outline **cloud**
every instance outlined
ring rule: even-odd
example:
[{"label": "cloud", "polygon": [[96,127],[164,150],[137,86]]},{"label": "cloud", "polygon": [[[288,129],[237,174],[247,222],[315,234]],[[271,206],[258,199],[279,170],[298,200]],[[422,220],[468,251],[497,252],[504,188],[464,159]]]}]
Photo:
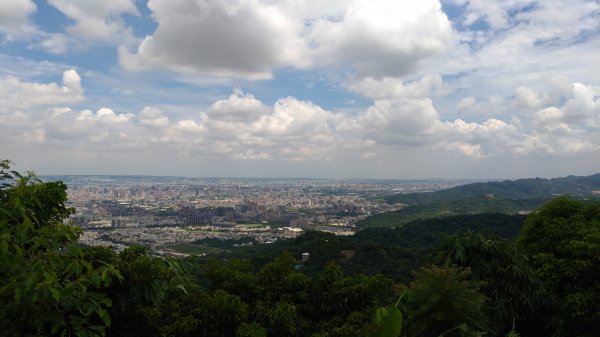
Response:
[{"label": "cloud", "polygon": [[438,1],[407,1],[380,0],[376,1],[352,1],[342,16],[331,19],[322,17],[317,19],[309,35],[313,43],[317,45],[315,52],[315,58],[330,64],[349,63],[357,72],[359,77],[401,77],[415,70],[421,60],[440,54],[448,48],[452,40],[452,28]]},{"label": "cloud", "polygon": [[36,106],[47,105],[52,105],[81,102],[84,98],[80,75],[73,69],[63,72],[63,87],[53,82],[48,84],[31,82],[22,82],[16,77],[10,75],[4,78],[0,79],[0,102],[3,108],[8,109],[24,109]]},{"label": "cloud", "polygon": [[7,39],[11,40],[13,35],[19,36],[29,34],[36,30],[29,20],[29,16],[37,10],[37,7],[33,1],[27,0],[5,0],[0,2],[0,32],[3,32],[8,35]]},{"label": "cloud", "polygon": [[324,159],[336,143],[335,128],[338,115],[326,110],[309,102],[290,97],[280,99],[271,107],[267,106],[249,94],[245,94],[236,88],[233,93],[228,99],[215,102],[203,115],[202,125],[206,130],[204,137],[208,143],[217,142],[221,153],[236,153],[234,159],[277,159],[305,160]]},{"label": "cloud", "polygon": [[269,79],[273,68],[285,66],[301,66],[304,62],[303,55],[306,47],[299,37],[302,28],[301,24],[284,15],[276,6],[256,1],[224,1],[150,0],[148,6],[158,24],[156,31],[144,39],[132,55],[123,46],[120,50],[120,59],[123,66],[131,70],[154,69],[166,69],[184,73],[188,72],[219,76],[228,76],[251,79]]},{"label": "cloud", "polygon": [[373,105],[364,110],[354,118],[346,118],[339,127],[346,133],[355,133],[364,139],[388,146],[401,147],[422,146],[429,145],[439,142],[440,135],[436,135],[441,118],[433,103],[432,97],[446,94],[448,90],[447,85],[439,75],[430,74],[412,81],[406,81],[390,78],[376,79],[371,77],[357,80],[349,83],[349,89],[362,95],[374,99]]},{"label": "cloud", "polygon": [[559,128],[563,129],[580,128],[600,128],[600,87],[594,86],[589,86],[579,83],[573,83],[570,98],[569,96],[561,107],[549,106],[534,112],[533,120],[536,125],[551,130]]},{"label": "cloud", "polygon": [[457,106],[457,108],[458,112],[462,112],[474,109],[477,105],[477,100],[473,97],[466,97],[461,99]]},{"label": "cloud", "polygon": [[29,130],[23,131],[23,132],[19,138],[24,142],[40,144],[46,141],[46,133],[44,129],[39,128],[37,129]]},{"label": "cloud", "polygon": [[272,112],[262,116],[252,124],[252,131],[261,135],[269,135],[284,138],[293,138],[306,139],[310,136],[319,134],[324,135],[328,133],[331,129],[329,122],[332,118],[331,112],[327,111],[316,105],[310,102],[298,100],[292,97],[279,99],[274,105]]},{"label": "cloud", "polygon": [[[32,121],[33,126],[40,125],[46,127],[46,139],[53,141],[79,139],[78,145],[93,151],[105,152],[113,149],[119,151],[129,148],[141,151],[154,151],[185,156],[223,156],[237,160],[290,160],[295,161],[324,160],[338,144],[335,129],[338,115],[305,101],[301,101],[291,97],[281,99],[271,106],[267,106],[249,94],[243,93],[240,89],[235,89],[228,99],[215,101],[205,112],[200,113],[198,118],[171,121],[161,109],[146,107],[136,116],[130,113],[115,113],[111,108],[101,108],[94,112],[88,109],[77,112],[65,108],[53,109],[51,114],[42,114],[43,119]],[[241,117],[240,111],[247,113]],[[105,148],[100,148],[100,144],[105,144]],[[219,118],[211,118],[214,114]]]},{"label": "cloud", "polygon": [[525,87],[521,86],[516,89],[515,102],[516,106],[520,108],[532,109],[539,108],[547,104],[550,100],[549,95],[536,92],[532,89]]},{"label": "cloud", "polygon": [[186,119],[178,122],[174,125],[174,129],[186,132],[188,132],[191,134],[196,134],[196,133],[204,131],[205,129],[202,125],[191,119]]},{"label": "cloud", "polygon": [[[575,83],[569,87],[564,85],[565,78],[560,79],[550,76],[551,80],[545,82],[547,91],[537,91],[523,86],[516,89],[516,94],[505,96],[495,95],[479,100],[469,96],[458,100],[456,105],[443,105],[444,112],[440,113],[436,107],[433,98],[444,98],[450,91],[451,84],[436,75],[426,75],[411,81],[388,78],[379,79],[369,78],[355,80],[348,84],[349,89],[366,97],[374,98],[374,104],[352,118],[348,116],[343,118],[337,129],[338,135],[342,135],[344,140],[358,148],[360,142],[352,141],[352,137],[376,143],[364,153],[382,153],[385,147],[394,148],[401,152],[411,148],[420,148],[424,151],[448,151],[460,153],[477,160],[486,160],[503,156],[521,156],[537,152],[552,155],[565,155],[575,153],[591,153],[599,149],[600,139],[594,131],[600,124],[599,87]],[[447,119],[443,116],[452,115],[447,109],[451,109],[471,118],[491,116],[479,122],[467,122],[462,119]]]},{"label": "cloud", "polygon": [[268,160],[273,158],[268,154],[264,152],[257,152],[252,149],[250,149],[243,153],[238,153],[234,155],[234,159],[243,160]]},{"label": "cloud", "polygon": [[466,156],[477,159],[483,158],[484,156],[482,152],[482,148],[480,144],[473,144],[465,142],[443,142],[439,145],[442,149],[461,153]]},{"label": "cloud", "polygon": [[29,49],[42,50],[52,54],[63,54],[67,52],[69,39],[65,34],[59,33],[44,33],[46,32],[38,32],[39,39],[28,46]]},{"label": "cloud", "polygon": [[[4,42],[9,43],[19,40],[28,43],[27,48],[31,50],[39,50],[54,54],[64,54],[68,51],[80,52],[91,47],[90,42],[106,41],[120,43],[130,43],[133,39],[131,28],[126,25],[122,15],[126,14],[139,15],[134,0],[118,0],[104,1],[82,0],[48,0],[48,3],[76,23],[66,27],[65,32],[56,31],[57,27],[48,27],[46,23],[42,21],[39,26],[31,22],[30,16],[37,11],[37,5],[31,0],[5,0],[0,2],[0,33],[5,33]],[[48,9],[43,8],[43,16]]]},{"label": "cloud", "polygon": [[[377,161],[378,165],[397,165],[399,156],[411,161],[437,160],[445,156],[459,156],[470,163],[491,162],[500,158],[528,158],[533,155],[563,156],[572,155],[593,155],[598,153],[600,140],[588,120],[595,116],[598,97],[595,87],[573,84],[570,97],[565,97],[562,104],[553,108],[559,111],[552,128],[536,123],[536,112],[532,111],[529,119],[505,121],[495,118],[490,118],[481,122],[471,122],[460,119],[445,120],[428,97],[429,90],[399,90],[402,95],[374,100],[372,105],[354,115],[329,111],[311,102],[289,97],[279,99],[272,105],[266,105],[252,95],[235,88],[229,97],[215,101],[194,117],[178,119],[167,111],[154,107],[145,107],[136,115],[132,113],[118,113],[109,107],[76,111],[69,108],[46,108],[34,106],[8,114],[0,114],[2,129],[1,140],[18,139],[22,142],[16,147],[32,144],[57,154],[79,157],[91,152],[99,158],[119,158],[124,161],[147,156],[183,160],[182,158],[213,161],[240,160],[256,163],[267,160],[274,165],[292,161],[298,165],[317,161],[324,166],[346,157],[353,158],[352,165],[362,165],[358,161]],[[574,109],[587,111],[587,117],[570,118],[569,112]],[[68,73],[63,81],[72,87],[78,82],[73,73]],[[401,86],[415,88],[420,84],[431,82],[417,80]]]},{"label": "cloud", "polygon": [[[451,19],[444,14],[439,1],[348,0],[296,1],[244,0],[150,0],[138,19],[137,2],[120,0],[104,2],[55,0],[50,4],[66,15],[66,27],[50,27],[31,1],[0,2],[11,16],[0,19],[6,50],[0,57],[4,72],[0,80],[0,140],[7,154],[19,161],[40,158],[40,164],[92,160],[102,168],[129,163],[130,173],[153,166],[163,174],[182,171],[167,164],[176,161],[192,175],[207,175],[203,168],[213,166],[212,174],[276,174],[319,175],[326,166],[329,174],[367,176],[374,172],[388,177],[437,175],[450,176],[501,176],[507,163],[536,171],[577,173],[597,169],[600,143],[598,24],[598,1],[504,1],[460,0],[444,2]],[[115,51],[105,46],[119,44],[119,63],[130,72],[120,73],[109,56],[96,63],[98,56]],[[79,68],[64,72],[62,79],[47,79],[49,74],[62,72],[70,62]],[[26,57],[43,51],[54,55],[36,54],[36,59],[55,61],[34,61]],[[306,83],[305,78],[320,78],[314,87]],[[236,79],[262,80],[277,77],[276,81],[250,82]],[[30,49],[22,57],[10,56],[22,52],[24,46]],[[246,89],[228,89],[229,83]],[[85,95],[80,74],[85,77]]]},{"label": "cloud", "polygon": [[168,117],[159,109],[150,107],[144,107],[142,111],[141,111],[139,115],[140,125],[152,127],[162,127],[166,126],[170,124]]},{"label": "cloud", "polygon": [[133,52],[123,45],[119,50],[120,63],[128,70],[165,69],[177,72],[240,78],[255,80],[271,78],[274,69],[289,67],[300,69],[350,65],[360,77],[403,76],[415,70],[421,60],[438,55],[448,47],[452,38],[452,28],[438,1],[402,2],[387,0],[370,1],[356,0],[346,2],[330,1],[332,7],[325,6],[319,1],[297,2],[276,2],[252,0],[221,1],[151,0],[147,4],[159,26],[152,35],[146,36]]},{"label": "cloud", "polygon": [[366,138],[375,140],[376,142],[389,145],[406,146],[416,146],[425,142],[432,136],[433,128],[439,119],[439,116],[430,99],[426,98],[418,99],[409,98],[411,99],[378,100],[353,122],[365,135]]},{"label": "cloud", "polygon": [[[480,20],[486,22],[494,30],[505,28],[509,25],[508,14],[506,10],[499,2],[484,0],[471,0],[466,2],[466,10],[464,14],[464,19],[463,24],[469,26]],[[526,2],[515,1],[521,6]]]},{"label": "cloud", "polygon": [[130,113],[124,114],[116,114],[112,109],[108,108],[99,108],[95,113],[90,110],[83,110],[77,118],[77,122],[78,121],[86,123],[98,122],[105,125],[110,126],[121,124],[125,124],[133,119],[134,115]]},{"label": "cloud", "polygon": [[379,79],[371,77],[363,78],[352,81],[347,85],[349,90],[362,96],[374,99],[386,99],[402,97],[406,98],[413,97],[441,96],[445,95],[449,92],[449,88],[448,84],[444,82],[441,76],[437,74],[427,74],[414,81],[408,82],[395,78],[386,77]]},{"label": "cloud", "polygon": [[460,119],[452,121],[446,121],[438,125],[438,132],[443,133],[443,138],[451,144],[461,145],[456,148],[461,152],[475,158],[494,157],[507,153],[511,154],[515,152],[524,137],[524,131],[514,124],[505,122],[498,119],[492,118],[480,123],[470,122],[466,122]]},{"label": "cloud", "polygon": [[83,92],[83,90],[81,84],[81,79],[79,75],[75,70],[71,69],[72,70],[68,70],[63,73],[63,85],[64,83],[63,91],[66,93],[79,93]]},{"label": "cloud", "polygon": [[69,18],[76,22],[74,25],[67,27],[67,31],[71,34],[79,38],[95,40],[109,38],[119,34],[125,33],[127,29],[120,18],[121,14],[127,13],[136,15],[138,12],[134,0],[115,0],[105,1],[83,0],[48,0],[49,4],[53,6]]},{"label": "cloud", "polygon": [[268,107],[258,100],[251,94],[244,94],[241,90],[236,88],[227,100],[220,100],[211,105],[205,114],[212,120],[235,122],[247,122],[252,121],[267,113]]},{"label": "cloud", "polygon": [[480,123],[474,122],[466,122],[461,119],[451,120],[443,120],[429,97],[412,97],[376,100],[373,105],[360,114],[355,118],[345,118],[338,129],[343,135],[345,140],[357,137],[370,146],[360,146],[360,143],[350,143],[355,149],[362,149],[367,153],[379,152],[385,148],[394,148],[400,153],[409,149],[420,149],[425,152],[449,151],[462,154],[475,159],[481,159],[509,153],[516,153],[520,142],[524,137],[525,131],[520,126],[497,119],[491,118]]},{"label": "cloud", "polygon": [[[599,40],[598,17],[600,6],[595,2],[581,0],[565,1],[550,0],[541,2],[521,1],[481,1],[455,1],[460,5],[467,5],[467,11],[454,20],[457,38],[460,42],[446,54],[432,60],[427,64],[447,80],[455,92],[467,92],[478,101],[482,102],[490,96],[490,92],[503,97],[514,95],[517,88],[522,87],[538,93],[547,92],[551,101],[563,93],[549,90],[553,86],[561,91],[557,86],[563,77],[581,83],[595,83],[600,74],[600,59],[597,54]],[[470,13],[472,7],[482,8],[476,19],[487,23],[484,11],[505,21],[499,19],[496,25],[475,24],[465,27],[459,23]],[[517,93],[521,100],[516,108],[523,109],[529,104],[538,104],[538,108],[548,102],[534,102],[532,97],[525,98],[526,93],[522,91]],[[543,96],[536,100],[545,100]]]}]

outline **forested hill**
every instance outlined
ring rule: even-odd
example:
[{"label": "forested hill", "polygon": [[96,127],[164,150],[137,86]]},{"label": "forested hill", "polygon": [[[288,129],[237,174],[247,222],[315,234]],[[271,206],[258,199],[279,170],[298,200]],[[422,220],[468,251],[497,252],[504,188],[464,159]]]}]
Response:
[{"label": "forested hill", "polygon": [[393,212],[376,214],[358,222],[357,225],[362,228],[381,227],[395,227],[403,225],[415,220],[455,215],[490,213],[515,214],[532,211],[551,199],[559,195],[568,195],[580,199],[600,199],[600,194],[593,193],[600,190],[600,174],[580,177],[570,176],[562,178],[546,179],[539,178],[497,182],[475,183],[429,193],[394,194],[384,197],[389,204],[406,204],[407,206]]},{"label": "forested hill", "polygon": [[[337,263],[344,272],[352,275],[359,274],[382,274],[397,280],[408,281],[410,277],[410,270],[415,270],[424,262],[428,251],[440,243],[445,236],[469,231],[509,240],[516,239],[525,219],[525,215],[483,214],[451,216],[440,218],[416,220],[397,228],[369,228],[358,232],[352,236],[336,236],[330,233],[308,231],[298,238],[278,241],[268,245],[255,245],[236,248],[229,245],[227,253],[223,252],[223,257],[247,259],[259,268],[276,258],[283,251],[287,251],[298,257],[304,252],[311,252],[310,260],[303,265],[305,273],[315,275],[331,262]],[[209,240],[198,240],[195,244],[208,245],[214,243]],[[345,256],[343,252],[350,253],[351,256]]]},{"label": "forested hill", "polygon": [[401,203],[409,205],[428,205],[436,203],[445,203],[467,198],[487,197],[489,199],[508,199],[512,200],[535,199],[549,199],[558,195],[569,195],[577,197],[584,197],[593,195],[592,191],[600,190],[600,173],[589,176],[571,176],[559,178],[547,179],[536,178],[530,179],[522,179],[511,181],[476,183],[460,186],[430,193],[422,193],[400,194],[390,195],[385,197],[386,202],[392,204],[397,203]]}]

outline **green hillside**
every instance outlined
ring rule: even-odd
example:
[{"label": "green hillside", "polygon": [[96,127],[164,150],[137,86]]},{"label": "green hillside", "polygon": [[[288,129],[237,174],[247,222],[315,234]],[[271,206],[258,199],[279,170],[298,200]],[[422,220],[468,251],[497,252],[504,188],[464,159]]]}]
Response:
[{"label": "green hillside", "polygon": [[406,281],[410,279],[410,271],[415,269],[424,262],[428,251],[437,245],[445,236],[470,231],[511,240],[517,237],[525,219],[525,215],[485,214],[475,214],[416,220],[398,228],[368,228],[348,237],[334,235],[329,233],[309,231],[295,239],[283,240],[267,245],[259,245],[238,248],[222,254],[223,256],[247,259],[253,262],[256,268],[260,268],[279,255],[283,251],[287,251],[298,257],[305,252],[310,252],[310,260],[303,265],[303,272],[310,274],[316,274],[331,262],[336,262],[347,274],[366,274],[370,275],[383,274],[394,279]]},{"label": "green hillside", "polygon": [[454,187],[449,189],[428,193],[393,194],[385,197],[386,202],[391,204],[400,203],[411,205],[426,205],[436,203],[441,203],[461,200],[467,198],[485,197],[498,200],[508,199],[512,200],[529,199],[548,199],[560,195],[570,195],[576,197],[584,197],[593,195],[592,191],[600,190],[600,173],[589,176],[570,176],[561,178],[545,179],[538,178],[501,181],[499,182],[476,183]]},{"label": "green hillside", "polygon": [[393,227],[400,226],[419,219],[435,218],[440,216],[487,213],[515,214],[528,212],[540,206],[549,200],[559,195],[569,195],[579,199],[600,198],[594,191],[600,190],[600,173],[595,175],[582,177],[572,176],[562,178],[544,179],[539,178],[497,182],[475,183],[429,193],[417,193],[389,195],[383,198],[390,204],[404,204],[408,206],[393,212],[373,215],[357,223],[360,228],[378,227]]}]

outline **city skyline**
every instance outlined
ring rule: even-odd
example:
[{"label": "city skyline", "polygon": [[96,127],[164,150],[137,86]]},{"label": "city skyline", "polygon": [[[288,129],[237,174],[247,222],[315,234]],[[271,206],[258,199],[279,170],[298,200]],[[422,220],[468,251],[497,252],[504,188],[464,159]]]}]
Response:
[{"label": "city skyline", "polygon": [[600,7],[599,1],[477,1],[473,0],[423,1],[277,1],[243,0],[226,1],[158,0],[140,1],[0,0],[0,159],[11,159],[19,169],[36,171],[39,175],[136,175],[202,177],[420,179],[508,179],[594,174],[600,172]]}]

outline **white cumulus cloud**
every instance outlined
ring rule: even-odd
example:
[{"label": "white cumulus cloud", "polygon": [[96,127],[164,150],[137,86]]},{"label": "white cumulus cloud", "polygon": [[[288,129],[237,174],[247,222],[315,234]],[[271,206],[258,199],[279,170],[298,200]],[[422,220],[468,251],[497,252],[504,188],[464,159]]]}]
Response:
[{"label": "white cumulus cloud", "polygon": [[162,127],[166,126],[170,123],[168,118],[160,109],[151,107],[144,107],[142,111],[140,112],[139,116],[140,124],[145,126],[156,127]]},{"label": "white cumulus cloud", "polygon": [[149,0],[148,6],[158,24],[156,31],[141,42],[133,54],[122,47],[120,51],[121,62],[126,69],[167,69],[186,73],[188,72],[220,76],[229,76],[253,79],[261,79],[270,78],[273,67],[302,65],[305,61],[303,55],[306,47],[299,36],[302,28],[302,24],[286,16],[274,5],[252,0],[227,1]]},{"label": "white cumulus cloud", "polygon": [[236,0],[232,1],[150,0],[147,5],[158,25],[152,35],[146,36],[133,52],[123,45],[119,51],[121,64],[129,70],[166,69],[178,72],[251,79],[265,79],[271,77],[274,69],[289,67],[301,69],[334,66],[349,66],[361,77],[403,76],[415,70],[421,60],[435,56],[444,51],[452,42],[452,27],[437,0],[411,2],[388,0],[367,1],[355,0],[345,2],[329,1],[327,6],[317,0],[280,2],[253,0]]},{"label": "white cumulus cloud", "polygon": [[30,0],[0,0],[0,32],[3,32],[9,35],[10,40],[10,35],[14,35],[18,36],[31,33],[36,30],[29,20],[29,16],[37,10],[36,4]]},{"label": "white cumulus cloud", "polygon": [[361,77],[373,76],[378,78],[386,76],[395,77],[406,75],[415,69],[421,60],[440,54],[448,48],[453,38],[451,25],[438,1],[405,1],[383,0],[368,1],[359,0],[350,2],[342,16],[331,19],[322,17],[317,19],[309,36],[316,45],[315,56],[319,62],[334,63],[350,63]]},{"label": "white cumulus cloud", "polygon": [[43,105],[54,105],[79,102],[84,99],[80,76],[75,69],[64,71],[62,80],[64,85],[60,86],[55,82],[49,83],[23,82],[18,78],[10,75],[0,79],[0,103],[4,109],[23,109]]},{"label": "white cumulus cloud", "polygon": [[84,0],[48,0],[49,4],[53,6],[71,19],[75,21],[74,25],[67,27],[67,31],[75,36],[86,39],[102,39],[125,33],[127,29],[119,16],[124,13],[137,14],[137,8],[134,0],[114,0],[106,1]]}]

